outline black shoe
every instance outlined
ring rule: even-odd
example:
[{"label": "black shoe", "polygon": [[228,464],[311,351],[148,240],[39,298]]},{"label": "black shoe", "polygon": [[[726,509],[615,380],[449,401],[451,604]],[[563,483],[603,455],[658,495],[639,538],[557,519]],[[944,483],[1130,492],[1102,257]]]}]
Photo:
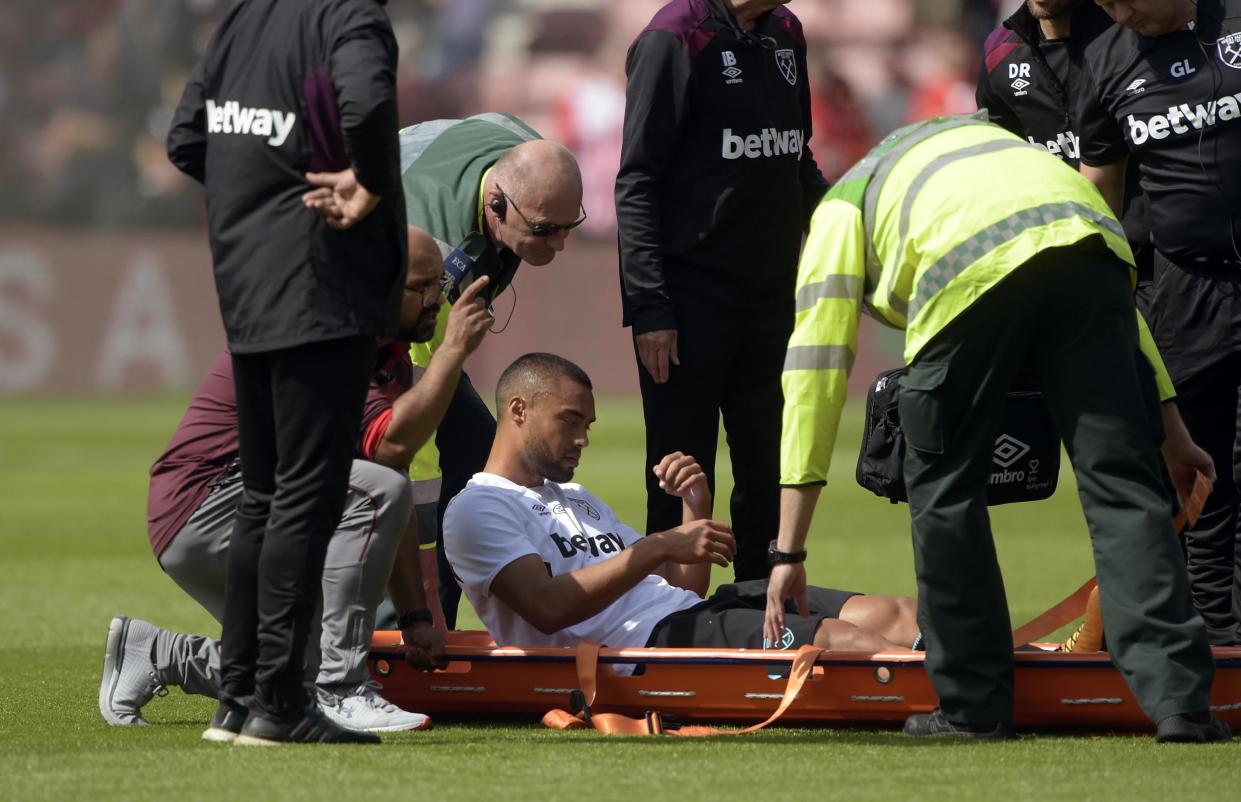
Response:
[{"label": "black shoe", "polygon": [[1203,743],[1225,741],[1231,739],[1231,731],[1227,723],[1211,717],[1209,713],[1202,712],[1191,714],[1179,714],[1170,716],[1157,723],[1156,741],[1162,743]]},{"label": "black shoe", "polygon": [[231,743],[237,738],[249,714],[248,704],[249,696],[238,703],[234,702],[221,701],[208,727],[201,736],[203,740],[220,743]]},{"label": "black shoe", "polygon": [[288,722],[282,722],[271,719],[257,712],[251,712],[233,743],[239,746],[267,746],[285,743],[341,743],[378,744],[382,742],[378,736],[368,732],[345,729],[326,718],[320,711],[317,705],[308,706],[302,718]]},{"label": "black shoe", "polygon": [[915,737],[938,737],[985,740],[1008,740],[1016,737],[1012,722],[1008,721],[1000,722],[990,728],[969,727],[952,723],[945,718],[941,709],[937,708],[928,714],[915,714],[908,717],[904,725],[903,731],[905,735]]}]

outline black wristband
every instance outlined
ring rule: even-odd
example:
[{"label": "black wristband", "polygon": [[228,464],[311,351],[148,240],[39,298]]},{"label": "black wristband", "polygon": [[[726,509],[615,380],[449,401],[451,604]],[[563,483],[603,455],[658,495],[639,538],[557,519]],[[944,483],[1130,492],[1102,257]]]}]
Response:
[{"label": "black wristband", "polygon": [[807,552],[805,549],[795,552],[784,552],[777,550],[777,540],[771,540],[767,551],[768,565],[773,566],[780,564],[794,564],[803,562],[807,556]]},{"label": "black wristband", "polygon": [[411,627],[417,623],[433,624],[433,617],[429,610],[424,608],[424,609],[407,612],[400,615],[397,620],[397,627],[402,631]]}]

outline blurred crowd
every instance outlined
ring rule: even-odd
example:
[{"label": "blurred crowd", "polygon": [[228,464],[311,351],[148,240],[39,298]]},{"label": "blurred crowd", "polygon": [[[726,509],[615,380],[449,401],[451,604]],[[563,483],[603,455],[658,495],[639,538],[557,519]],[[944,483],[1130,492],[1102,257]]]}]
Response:
[{"label": "blurred crowd", "polygon": [[[183,227],[203,220],[201,192],[167,162],[163,140],[186,78],[231,0],[7,0],[0,9],[0,220],[109,228],[136,226]],[[618,162],[624,105],[624,58],[629,45],[664,0],[391,0],[388,7],[402,52],[399,84],[402,125],[435,118],[458,118],[484,110],[516,113],[546,136],[563,141],[577,153],[586,180],[587,236],[610,237],[616,232],[611,190]],[[794,0],[790,7],[801,19],[809,42],[815,132],[810,145],[825,175],[833,180],[888,131],[900,125],[939,114],[971,111],[982,39],[1019,0]]]}]

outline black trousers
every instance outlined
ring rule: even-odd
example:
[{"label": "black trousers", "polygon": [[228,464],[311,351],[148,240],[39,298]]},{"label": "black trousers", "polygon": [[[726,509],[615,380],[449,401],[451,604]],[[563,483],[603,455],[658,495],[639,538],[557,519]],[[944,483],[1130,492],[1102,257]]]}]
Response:
[{"label": "black trousers", "polygon": [[353,452],[358,438],[363,404],[374,351],[373,338],[357,337],[310,344],[276,351],[233,355],[243,492],[230,542],[221,650],[222,693],[233,698],[254,694],[254,707],[270,717],[287,720],[300,717],[308,701],[303,686],[303,657],[319,595],[327,545],[343,513]]},{"label": "black trousers", "polygon": [[1145,313],[1177,389],[1179,410],[1195,442],[1211,454],[1217,473],[1216,483],[1197,524],[1184,533],[1184,545],[1195,605],[1206,622],[1211,643],[1222,645],[1241,643],[1241,498],[1241,392],[1241,272],[1237,268],[1203,269],[1177,266],[1156,253],[1154,278]]},{"label": "black trousers", "polygon": [[779,525],[779,457],[783,400],[781,380],[785,351],[792,330],[793,310],[791,302],[735,310],[684,303],[676,304],[679,364],[671,366],[669,381],[657,385],[639,361],[638,368],[646,431],[647,534],[666,530],[682,524],[682,501],[662,491],[651,469],[666,455],[677,450],[696,458],[705,472],[714,498],[716,457],[720,420],[722,416],[735,481],[729,511],[738,546],[734,567],[736,582],[767,577],[766,550]]},{"label": "black trousers", "polygon": [[443,516],[449,501],[465,487],[471,477],[485,466],[496,431],[496,422],[467,375],[463,372],[458,383],[454,396],[437,431],[436,438],[442,476],[441,493],[437,511],[441,538],[437,546],[437,557],[439,580],[439,595],[447,626],[455,629],[461,592],[443,549]]},{"label": "black trousers", "polygon": [[925,346],[901,378],[900,415],[907,443],[904,471],[909,494],[918,594],[919,622],[927,643],[927,670],[949,721],[985,727],[1013,717],[1013,657],[1008,606],[990,528],[985,492],[1003,400],[1015,372],[1028,365],[1042,389],[1073,466],[1090,534],[1110,652],[1144,711],[1154,722],[1173,714],[1207,710],[1214,668],[1202,620],[1192,606],[1185,564],[1171,527],[1172,506],[1159,461],[1164,429],[1152,370],[1140,353],[1127,268],[1108,253],[1058,248],[1037,256],[984,295]]}]

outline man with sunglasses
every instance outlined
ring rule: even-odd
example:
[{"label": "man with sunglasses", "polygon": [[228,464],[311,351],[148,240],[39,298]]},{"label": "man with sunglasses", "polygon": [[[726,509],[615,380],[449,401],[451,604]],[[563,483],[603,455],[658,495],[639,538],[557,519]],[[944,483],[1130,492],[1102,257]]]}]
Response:
[{"label": "man with sunglasses", "polygon": [[[521,120],[506,114],[484,113],[461,120],[432,120],[402,130],[400,137],[402,177],[408,223],[433,237],[443,257],[446,299],[452,304],[472,278],[485,275],[491,277],[485,296],[488,304],[509,286],[520,264],[548,265],[565,246],[570,232],[584,221],[581,175],[575,157],[561,144],[546,140]],[[433,577],[431,544],[437,540],[446,504],[486,462],[495,432],[495,420],[464,373],[437,434],[415,458],[411,473],[415,483],[415,509],[424,548],[424,576]],[[460,590],[440,549],[438,553],[438,593],[447,627],[454,627]],[[413,347],[414,365],[425,366],[442,341],[442,329],[428,342]]]}]

